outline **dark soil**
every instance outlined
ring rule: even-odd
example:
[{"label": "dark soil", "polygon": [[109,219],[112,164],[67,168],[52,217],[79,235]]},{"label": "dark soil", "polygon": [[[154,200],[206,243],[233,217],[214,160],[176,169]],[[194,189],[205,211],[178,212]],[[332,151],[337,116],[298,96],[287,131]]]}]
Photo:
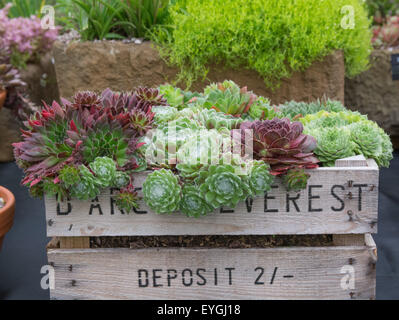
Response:
[{"label": "dark soil", "polygon": [[267,235],[239,236],[213,236],[157,236],[113,237],[94,237],[90,238],[91,248],[128,248],[137,249],[155,247],[181,247],[192,248],[196,247],[223,248],[266,248],[284,246],[329,246],[333,245],[332,235],[296,235],[280,236]]}]

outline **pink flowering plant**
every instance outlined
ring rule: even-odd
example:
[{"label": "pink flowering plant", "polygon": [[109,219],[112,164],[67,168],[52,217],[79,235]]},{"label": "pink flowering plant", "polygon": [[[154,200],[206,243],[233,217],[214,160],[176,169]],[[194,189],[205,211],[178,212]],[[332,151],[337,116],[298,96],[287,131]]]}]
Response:
[{"label": "pink flowering plant", "polygon": [[24,66],[27,62],[35,60],[42,54],[43,54],[50,50],[58,34],[58,29],[43,29],[39,18],[34,16],[27,18],[22,17],[14,18],[10,18],[7,16],[12,5],[8,4],[4,8],[0,10],[0,47],[8,49],[11,61],[15,66],[20,67]]}]

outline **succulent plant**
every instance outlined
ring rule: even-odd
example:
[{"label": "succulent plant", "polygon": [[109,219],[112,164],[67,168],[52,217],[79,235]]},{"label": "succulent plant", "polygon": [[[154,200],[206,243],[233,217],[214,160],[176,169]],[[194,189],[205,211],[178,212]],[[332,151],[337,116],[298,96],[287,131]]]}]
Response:
[{"label": "succulent plant", "polygon": [[181,197],[181,187],[178,178],[171,170],[161,169],[150,173],[143,184],[143,189],[144,199],[147,205],[153,210],[159,214],[168,213],[172,213],[177,210],[178,210]]},{"label": "succulent plant", "polygon": [[116,172],[112,181],[112,186],[117,188],[121,188],[125,187],[129,184],[131,180],[129,174],[125,172],[121,171],[116,171]]},{"label": "succulent plant", "polygon": [[96,179],[101,187],[107,187],[112,186],[114,180],[116,175],[117,169],[116,165],[113,159],[112,159],[108,157],[97,157],[94,161],[89,164],[89,166],[96,178]]},{"label": "succulent plant", "polygon": [[127,212],[128,213],[134,209],[134,208],[138,208],[138,203],[139,197],[132,184],[130,184],[125,187],[121,189],[120,190],[114,197],[115,202],[118,208]]},{"label": "succulent plant", "polygon": [[277,114],[274,109],[270,106],[270,100],[266,98],[260,96],[258,97],[257,97],[254,103],[251,107],[248,112],[248,115],[254,120],[264,120],[273,118],[278,115]]},{"label": "succulent plant", "polygon": [[256,95],[249,91],[245,88],[247,87],[241,88],[236,84],[232,81],[227,81],[227,80],[222,83],[215,83],[208,86],[204,89],[204,93],[206,97],[206,99],[203,105],[206,108],[210,109],[214,109],[219,112],[236,116],[240,116],[243,114],[248,112],[256,98]]},{"label": "succulent plant", "polygon": [[42,183],[42,187],[44,194],[48,195],[49,196],[55,196],[57,199],[57,201],[62,201],[66,199],[68,194],[66,188],[63,184],[54,182],[54,180],[53,179],[45,178]]},{"label": "succulent plant", "polygon": [[315,129],[310,132],[316,137],[318,142],[317,147],[314,151],[320,161],[326,166],[334,166],[336,160],[348,157],[355,155],[354,149],[354,145],[351,139],[350,131],[345,128],[336,128],[332,127],[332,128],[319,129]]},{"label": "succulent plant", "polygon": [[313,151],[316,147],[316,139],[311,136],[303,134],[303,125],[299,122],[291,122],[286,118],[281,119],[275,118],[272,120],[266,120],[262,121],[258,120],[253,122],[245,122],[241,124],[241,142],[244,149],[247,130],[252,130],[253,146],[253,152],[256,159],[262,160],[271,165],[273,175],[283,174],[289,169],[298,167],[309,168],[317,168],[318,159],[314,156]]},{"label": "succulent plant", "polygon": [[229,165],[211,165],[206,170],[202,170],[199,176],[195,181],[198,186],[199,184],[200,194],[213,209],[214,209],[224,206],[235,208],[238,202],[246,199],[250,193],[250,188],[246,181],[242,179],[236,174],[233,166]]},{"label": "succulent plant", "polygon": [[87,200],[94,199],[100,193],[100,189],[101,185],[96,178],[85,165],[80,165],[79,170],[81,178],[79,182],[73,186],[70,190],[70,194],[72,198],[75,198],[81,200]]},{"label": "succulent plant", "polygon": [[294,168],[296,169],[290,169],[283,177],[283,182],[285,186],[288,191],[299,191],[305,189],[307,186],[307,182],[310,175],[307,173],[302,169]]},{"label": "succulent plant", "polygon": [[1,63],[1,60],[0,62],[0,91],[7,90],[9,90],[13,88],[26,86],[26,84],[21,80],[20,75],[17,69],[14,68],[11,64]]},{"label": "succulent plant", "polygon": [[319,100],[310,103],[293,101],[287,102],[283,105],[278,106],[278,110],[281,115],[288,118],[293,119],[300,117],[304,117],[309,114],[313,114],[317,113],[321,111],[334,112],[346,111],[347,110],[340,101],[333,100],[327,99],[328,100],[322,99],[324,100]]},{"label": "succulent plant", "polygon": [[174,107],[166,106],[156,106],[152,108],[152,110],[155,114],[154,119],[155,124],[160,125],[158,124],[166,123],[175,119],[178,118],[179,114],[178,110]]},{"label": "succulent plant", "polygon": [[215,129],[226,128],[230,130],[238,128],[243,121],[241,118],[239,118],[219,112],[213,109],[204,109],[199,112],[194,114],[193,114],[192,118],[196,120],[201,124],[208,129]]},{"label": "succulent plant", "polygon": [[66,165],[59,171],[59,175],[58,177],[63,185],[67,188],[69,188],[76,184],[80,181],[80,172],[78,168],[72,165]]},{"label": "succulent plant", "polygon": [[75,160],[72,157],[74,151],[74,147],[66,143],[67,133],[71,125],[67,122],[67,113],[61,106],[54,102],[51,107],[45,105],[41,112],[34,115],[29,120],[25,122],[28,130],[22,130],[23,136],[23,141],[13,144],[14,148],[14,154],[18,165],[25,170],[26,177],[24,178],[23,183],[32,186],[40,182],[43,178],[53,176],[67,163]]},{"label": "succulent plant", "polygon": [[351,139],[354,143],[354,150],[356,154],[363,154],[366,158],[370,158],[375,159],[378,165],[381,166],[389,167],[389,161],[393,159],[392,152],[392,144],[390,140],[388,135],[375,123],[369,120],[351,124],[349,127],[351,135]]},{"label": "succulent plant", "polygon": [[159,90],[155,88],[147,88],[139,87],[134,91],[133,95],[137,97],[137,100],[141,102],[146,102],[150,103],[151,106],[157,106],[164,105],[164,106],[168,105],[168,104],[165,98],[161,95]]},{"label": "succulent plant", "polygon": [[181,107],[184,103],[184,92],[179,88],[166,84],[168,85],[161,85],[159,88],[160,94],[162,94],[165,99],[170,106],[177,108]]},{"label": "succulent plant", "polygon": [[266,191],[269,191],[274,180],[274,176],[270,172],[270,166],[262,161],[254,161],[253,166],[248,177],[249,185],[251,189],[251,196],[257,196],[264,195]]},{"label": "succulent plant", "polygon": [[213,209],[205,200],[200,194],[200,191],[198,187],[193,185],[185,185],[182,190],[182,197],[179,206],[180,211],[190,217],[198,218],[204,216],[213,211]]}]

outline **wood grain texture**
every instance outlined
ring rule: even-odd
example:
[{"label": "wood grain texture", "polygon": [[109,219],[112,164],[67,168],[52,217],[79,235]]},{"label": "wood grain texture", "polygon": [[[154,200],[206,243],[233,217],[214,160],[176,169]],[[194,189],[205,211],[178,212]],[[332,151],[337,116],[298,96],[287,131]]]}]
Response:
[{"label": "wood grain texture", "polygon": [[57,239],[59,239],[60,247],[61,249],[78,248],[90,248],[90,237],[61,237]]},{"label": "wood grain texture", "polygon": [[[265,195],[239,204],[235,210],[224,209],[199,219],[189,218],[178,213],[170,215],[158,215],[153,212],[140,200],[140,210],[127,214],[118,210],[111,197],[112,190],[107,190],[92,201],[74,201],[58,204],[54,198],[45,198],[48,236],[76,237],[81,236],[187,235],[204,235],[284,234],[356,234],[377,232],[378,184],[378,168],[371,163],[365,167],[344,167],[320,168],[312,171],[307,188],[299,193],[286,191],[279,178],[277,178],[272,190]],[[135,175],[135,185],[141,187],[148,172]]]},{"label": "wood grain texture", "polygon": [[[375,299],[376,273],[375,262],[371,256],[369,246],[333,246],[331,247],[294,247],[251,249],[199,249],[169,248],[132,250],[132,249],[52,249],[48,251],[49,262],[55,269],[55,289],[51,291],[51,299],[273,299]],[[215,284],[215,268],[217,275],[217,284]]]}]

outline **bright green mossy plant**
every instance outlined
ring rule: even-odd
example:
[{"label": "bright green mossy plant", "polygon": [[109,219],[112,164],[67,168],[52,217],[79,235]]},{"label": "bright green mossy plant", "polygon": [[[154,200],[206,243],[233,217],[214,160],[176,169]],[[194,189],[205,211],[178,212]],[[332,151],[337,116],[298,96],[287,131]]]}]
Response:
[{"label": "bright green mossy plant", "polygon": [[[170,10],[169,32],[162,29],[152,38],[160,45],[160,52],[170,63],[179,67],[180,72],[176,81],[184,81],[189,87],[197,78],[207,76],[207,65],[214,63],[222,63],[229,67],[243,67],[255,70],[264,78],[267,85],[273,87],[278,84],[280,79],[291,75],[292,71],[303,70],[307,68],[316,60],[331,53],[336,49],[344,52],[347,76],[354,76],[367,68],[371,49],[371,40],[370,21],[363,1],[359,0],[232,0],[177,0]],[[349,7],[353,8],[353,24],[351,24]]]}]

